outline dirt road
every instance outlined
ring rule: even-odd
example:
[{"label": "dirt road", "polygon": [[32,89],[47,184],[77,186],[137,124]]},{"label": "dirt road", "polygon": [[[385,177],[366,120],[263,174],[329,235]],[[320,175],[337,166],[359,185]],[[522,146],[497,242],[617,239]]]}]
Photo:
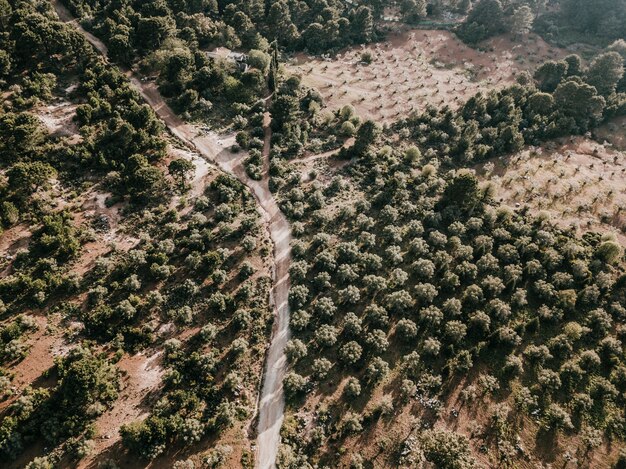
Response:
[{"label": "dirt road", "polygon": [[[170,109],[163,99],[154,83],[142,81],[130,72],[125,72],[134,87],[162,120],[171,132],[183,142],[209,160],[214,162],[224,171],[234,176],[250,189],[258,204],[259,211],[267,227],[274,245],[274,261],[272,298],[275,316],[270,345],[267,354],[262,390],[259,400],[257,452],[256,465],[257,469],[269,469],[274,467],[280,439],[280,429],[283,421],[284,399],[282,384],[286,366],[284,348],[289,338],[289,310],[288,301],[291,234],[288,222],[280,210],[269,189],[267,169],[269,164],[269,119],[265,118],[266,132],[266,144],[264,148],[264,173],[261,181],[255,181],[248,177],[242,163],[246,155],[242,152],[232,153],[229,149],[234,142],[233,137],[223,138],[213,133],[203,133],[198,128],[183,121]],[[83,29],[67,9],[58,0],[54,0],[53,5],[60,19],[65,22],[72,23],[106,59],[108,51],[105,45],[98,39]]]}]

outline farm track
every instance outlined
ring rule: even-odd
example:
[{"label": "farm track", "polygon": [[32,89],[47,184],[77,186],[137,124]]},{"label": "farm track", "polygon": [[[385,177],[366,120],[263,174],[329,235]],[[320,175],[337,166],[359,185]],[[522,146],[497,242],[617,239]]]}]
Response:
[{"label": "farm track", "polygon": [[[171,133],[188,146],[216,165],[223,171],[234,176],[251,191],[258,205],[259,210],[274,246],[272,300],[274,312],[274,323],[264,369],[263,383],[259,400],[256,468],[261,469],[274,468],[280,440],[280,430],[284,415],[284,396],[282,383],[286,367],[284,349],[289,337],[289,307],[288,302],[289,282],[289,268],[291,260],[291,233],[289,223],[279,208],[269,188],[269,178],[267,169],[269,165],[269,141],[271,134],[268,114],[265,120],[264,171],[261,181],[255,181],[248,176],[243,165],[245,152],[233,153],[227,149],[232,142],[213,133],[203,133],[196,127],[181,120],[166,103],[153,82],[142,81],[129,70],[120,67],[135,88],[165,124]],[[108,62],[108,51],[106,45],[92,34],[82,28],[66,7],[57,0],[53,0],[53,5],[61,21],[72,24]]]}]

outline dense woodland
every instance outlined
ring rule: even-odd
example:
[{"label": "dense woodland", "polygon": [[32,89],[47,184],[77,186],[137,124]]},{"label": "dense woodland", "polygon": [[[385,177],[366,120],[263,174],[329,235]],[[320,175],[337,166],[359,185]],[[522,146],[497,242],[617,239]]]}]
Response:
[{"label": "dense woodland", "polygon": [[[626,280],[623,248],[615,234],[568,231],[543,214],[500,206],[491,184],[479,184],[473,165],[564,137],[593,134],[599,125],[626,115],[626,1],[405,0],[391,5],[406,26],[445,25],[473,48],[503,33],[520,39],[532,30],[556,44],[587,43],[594,52],[547,61],[533,72],[519,74],[515,85],[473,96],[458,108],[429,106],[386,126],[359,117],[350,105],[329,113],[319,92],[286,73],[281,64],[297,51],[317,54],[386,39],[385,4],[379,1],[121,1],[69,0],[64,3],[86,28],[104,42],[120,69],[106,63],[71,25],[60,22],[48,1],[0,0],[0,234],[24,226],[31,234],[27,248],[3,260],[0,281],[0,462],[21,461],[35,444],[46,446],[26,468],[71,467],[93,451],[96,420],[115,404],[123,390],[119,361],[138,352],[161,350],[164,375],[145,419],[125,423],[119,430],[123,452],[142,462],[203,448],[201,467],[180,459],[174,468],[223,467],[233,449],[219,439],[252,420],[272,319],[269,297],[271,247],[251,194],[240,182],[214,169],[201,196],[186,200],[193,163],[170,154],[176,143],[121,70],[133,69],[154,78],[160,91],[183,119],[236,131],[235,153],[243,154],[247,175],[262,180],[264,139],[270,131],[269,185],[291,225],[293,240],[290,297],[292,337],[285,350],[290,367],[283,384],[288,405],[278,463],[281,468],[326,467],[372,467],[359,449],[364,437],[410,413],[416,418],[409,438],[384,439],[379,451],[393,467],[415,467],[425,460],[445,469],[479,467],[476,448],[484,446],[492,465],[513,468],[523,456],[518,437],[529,428],[550,443],[577,441],[572,450],[581,461],[608,442],[616,445],[610,464],[626,466]],[[12,369],[29,355],[28,342],[40,328],[34,317],[57,318],[70,348],[45,374],[46,385],[27,386],[14,395]],[[77,216],[80,197],[92,191],[108,194],[105,205],[118,207],[132,248],[111,248],[79,275],[75,271],[100,229]],[[465,408],[494,410],[472,439],[440,426],[455,392]],[[292,161],[306,154],[332,150],[347,165],[330,178],[305,184]],[[75,104],[76,137],[51,135],[36,112],[59,98]],[[218,46],[247,53],[247,67],[206,54]],[[244,448],[236,464],[252,468],[254,455]],[[272,119],[268,130],[262,122],[267,111]]]}]

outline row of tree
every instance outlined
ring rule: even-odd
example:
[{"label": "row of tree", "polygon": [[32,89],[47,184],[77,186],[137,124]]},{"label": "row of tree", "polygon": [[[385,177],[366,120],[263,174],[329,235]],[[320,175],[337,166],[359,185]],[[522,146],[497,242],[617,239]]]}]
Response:
[{"label": "row of tree", "polygon": [[[337,193],[331,185],[312,184],[308,190],[288,194],[292,203],[303,202],[307,208],[303,221],[295,223],[290,295],[292,339],[285,350],[294,370],[286,375],[284,386],[290,401],[298,404],[312,388],[323,395],[324,414],[289,442],[303,459],[312,465],[322,453],[326,464],[338,464],[325,449],[375,425],[376,419],[369,412],[359,416],[359,409],[378,409],[368,401],[380,384],[397,390],[387,411],[390,418],[415,399],[443,401],[460,377],[471,377],[465,399],[468,406],[481,405],[485,399],[505,399],[498,389],[518,389],[508,412],[538,416],[545,431],[579,432],[590,425],[602,435],[622,441],[626,432],[626,417],[622,412],[626,372],[624,357],[624,300],[623,251],[614,238],[591,234],[579,240],[574,233],[556,228],[547,219],[492,206],[491,193],[483,189],[470,171],[438,172],[437,163],[425,166],[414,176],[416,149],[381,148],[376,132],[358,148],[360,156],[351,168],[352,183],[363,200],[331,211]],[[506,437],[514,444],[515,427]],[[431,462],[441,456],[429,455]],[[336,392],[339,382],[344,390]]]}]

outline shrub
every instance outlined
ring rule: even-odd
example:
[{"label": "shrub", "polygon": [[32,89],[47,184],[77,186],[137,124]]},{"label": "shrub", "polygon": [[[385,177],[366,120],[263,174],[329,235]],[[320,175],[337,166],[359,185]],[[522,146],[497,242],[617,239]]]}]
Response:
[{"label": "shrub", "polygon": [[332,363],[324,357],[319,359],[315,359],[312,366],[312,373],[314,377],[318,380],[323,380],[327,377],[328,373],[332,367]]},{"label": "shrub", "polygon": [[472,468],[476,465],[471,453],[468,439],[464,436],[456,433],[440,430],[425,430],[420,437],[421,447],[424,453],[426,460],[432,463],[437,467],[441,469],[468,469]]},{"label": "shrub", "polygon": [[359,361],[361,357],[362,353],[362,347],[358,343],[354,341],[350,341],[342,346],[339,351],[339,357],[342,362],[347,365],[352,365]]},{"label": "shrub", "polygon": [[361,387],[360,383],[358,379],[354,377],[349,377],[346,383],[343,390],[344,395],[349,399],[357,397],[361,394]]},{"label": "shrub", "polygon": [[304,377],[298,374],[293,372],[288,372],[285,376],[283,380],[283,385],[285,392],[285,394],[288,399],[292,399],[301,394],[306,389],[307,381]]}]

